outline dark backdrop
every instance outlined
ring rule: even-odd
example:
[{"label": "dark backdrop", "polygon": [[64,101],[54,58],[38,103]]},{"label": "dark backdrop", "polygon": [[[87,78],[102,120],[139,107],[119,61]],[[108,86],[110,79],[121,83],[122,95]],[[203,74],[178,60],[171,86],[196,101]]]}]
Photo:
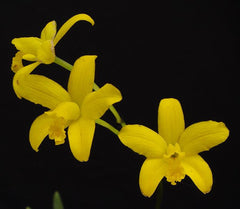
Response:
[{"label": "dark backdrop", "polygon": [[[238,203],[239,171],[239,138],[238,125],[240,96],[239,91],[239,41],[240,37],[239,24],[240,5],[238,1],[185,0],[153,1],[51,1],[46,2],[29,0],[15,1],[8,0],[1,3],[1,100],[0,177],[0,209],[22,209],[29,205],[34,209],[51,209],[53,191],[58,190],[62,197],[66,209],[94,209],[98,208],[133,209],[154,209],[156,194],[150,199],[141,195],[138,185],[138,176],[144,157],[137,154],[122,145],[116,136],[104,128],[97,126],[90,159],[88,163],[81,163],[73,158],[67,142],[60,146],[54,146],[51,140],[45,140],[38,153],[32,150],[28,141],[28,132],[32,121],[46,109],[24,100],[19,100],[14,93],[11,85],[13,74],[10,69],[11,60],[16,51],[10,42],[14,37],[38,36],[47,22],[56,20],[59,27],[69,18],[78,13],[87,13],[97,22],[93,28],[86,22],[77,23],[61,41],[56,48],[57,55],[71,63],[83,54],[97,54],[96,69],[96,81],[100,86],[108,82],[119,88],[123,96],[123,101],[115,106],[128,124],[143,124],[157,131],[157,111],[159,100],[170,96],[180,100],[185,114],[186,125],[209,119],[225,122],[230,130],[230,136],[225,143],[201,155],[209,164],[213,172],[214,180],[212,191],[204,196],[187,177],[175,187],[164,181],[164,190],[162,208],[196,209],[209,208],[236,208]],[[55,79],[66,86],[69,72],[53,64],[49,66],[41,66],[35,71]],[[114,123],[112,115],[108,112],[103,118]]]}]

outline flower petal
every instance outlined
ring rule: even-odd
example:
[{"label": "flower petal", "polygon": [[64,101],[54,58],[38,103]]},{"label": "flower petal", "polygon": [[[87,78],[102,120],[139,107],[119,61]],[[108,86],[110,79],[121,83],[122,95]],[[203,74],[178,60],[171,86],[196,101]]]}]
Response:
[{"label": "flower petal", "polygon": [[39,151],[38,149],[40,145],[46,136],[48,135],[50,126],[52,124],[53,120],[54,119],[46,114],[42,114],[36,118],[32,124],[30,129],[29,136],[30,143],[33,149],[37,152]]},{"label": "flower petal", "polygon": [[69,140],[70,148],[75,158],[81,162],[88,161],[92,144],[92,142],[95,130],[95,121],[86,119],[85,118],[81,118],[71,123],[68,129],[68,136]]},{"label": "flower petal", "polygon": [[21,99],[23,97],[21,92],[22,88],[22,85],[18,85],[20,84],[19,79],[20,81],[25,79],[25,77],[29,75],[40,63],[38,62],[36,62],[26,66],[19,69],[18,69],[13,78],[13,88],[18,98]]},{"label": "flower petal", "polygon": [[76,22],[81,21],[86,21],[92,24],[93,26],[94,24],[94,22],[92,18],[86,14],[80,14],[76,15],[71,18],[64,23],[57,33],[55,38],[54,41],[54,45],[56,45],[60,40],[68,31]]},{"label": "flower petal", "polygon": [[78,119],[80,115],[80,111],[79,107],[76,103],[72,102],[63,102],[56,106],[57,107],[53,110],[51,110],[44,113],[50,116],[62,117],[63,118],[67,121],[71,121],[76,120]]},{"label": "flower petal", "polygon": [[50,40],[48,40],[43,42],[42,42],[41,46],[38,49],[36,53],[36,56],[37,60],[45,64],[50,64],[54,62],[55,58],[55,50],[53,44],[54,43]]},{"label": "flower petal", "polygon": [[30,54],[24,54],[22,57],[24,60],[31,61],[33,62],[38,61],[36,55]]},{"label": "flower petal", "polygon": [[111,105],[115,103],[120,101],[122,98],[120,91],[117,88],[110,84],[107,84],[98,90],[87,95],[83,101],[81,111],[82,115],[87,118],[95,120],[100,118],[108,109]]},{"label": "flower petal", "polygon": [[36,55],[37,49],[41,46],[42,42],[42,40],[36,37],[25,37],[21,38],[15,38],[12,40],[12,44],[15,45],[15,46],[18,50],[23,52],[25,54],[31,54]]},{"label": "flower petal", "polygon": [[192,155],[197,154],[203,151],[206,151],[215,146],[219,144],[224,142],[227,138],[229,134],[229,130],[227,128],[224,123],[220,122],[212,121],[206,121],[202,122],[196,123],[185,129],[180,138],[179,143],[183,152],[184,152],[188,155]]},{"label": "flower petal", "polygon": [[28,100],[36,104],[40,104],[45,107],[52,109],[54,109],[59,103],[67,101],[71,101],[71,99],[69,93],[61,86],[57,83],[50,79],[44,76],[32,74],[28,74],[30,73],[41,63],[34,63],[26,66],[18,71],[15,75],[13,79],[13,87],[16,94],[20,99],[23,98]]},{"label": "flower petal", "polygon": [[213,179],[211,170],[207,163],[198,155],[193,155],[195,156],[185,157],[182,161],[182,165],[186,174],[187,175],[191,178],[194,183],[198,188],[199,190],[205,194],[209,192],[210,192],[213,183]]},{"label": "flower petal", "polygon": [[15,74],[19,69],[23,68],[22,57],[23,59],[23,53],[20,51],[18,51],[12,59],[11,69]]},{"label": "flower petal", "polygon": [[165,175],[167,170],[167,166],[166,162],[162,159],[146,159],[143,164],[141,168],[139,179],[139,184],[141,191],[144,196],[151,197],[160,182]]},{"label": "flower petal", "polygon": [[41,39],[44,40],[53,40],[56,34],[56,22],[54,21],[52,21],[48,23],[44,28],[41,33]]},{"label": "flower petal", "polygon": [[166,143],[162,137],[157,133],[150,129],[142,125],[126,125],[120,130],[119,134],[119,138],[123,144],[131,149],[136,152],[147,157],[148,158],[161,158],[165,152],[167,147]]},{"label": "flower petal", "polygon": [[158,130],[160,135],[165,139],[168,144],[172,144],[174,145],[178,140],[185,127],[184,121],[184,117],[180,102],[176,99],[171,98],[167,99],[162,99],[160,102],[158,112]]},{"label": "flower petal", "polygon": [[80,107],[82,103],[82,102],[86,95],[92,91],[94,83],[95,67],[95,60],[97,56],[93,55],[85,55],[87,56],[83,56],[76,60],[73,67],[72,71],[71,71],[68,83],[68,91],[70,94],[73,100],[79,104]]}]

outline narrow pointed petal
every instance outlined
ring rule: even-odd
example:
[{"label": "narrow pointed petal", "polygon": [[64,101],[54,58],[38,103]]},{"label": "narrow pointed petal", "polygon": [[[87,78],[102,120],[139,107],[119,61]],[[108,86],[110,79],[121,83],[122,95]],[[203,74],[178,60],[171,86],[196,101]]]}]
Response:
[{"label": "narrow pointed petal", "polygon": [[168,99],[162,99],[160,102],[158,112],[158,130],[160,135],[165,139],[168,144],[173,144],[173,145],[178,142],[180,136],[184,130],[185,126],[184,119],[184,117],[181,105],[177,99],[170,98]]},{"label": "narrow pointed petal", "polygon": [[155,191],[158,185],[165,175],[167,170],[167,166],[166,162],[162,159],[146,159],[143,164],[141,168],[139,179],[139,184],[141,191],[144,196],[151,197]]},{"label": "narrow pointed petal", "polygon": [[84,118],[80,118],[80,119],[70,124],[69,128],[68,129],[68,135],[71,152],[76,159],[81,162],[85,162],[88,161],[90,154],[93,138],[95,130],[95,121],[86,119]]},{"label": "narrow pointed petal", "polygon": [[36,104],[41,104],[41,105],[50,109],[54,109],[59,103],[67,101],[71,101],[71,98],[68,92],[61,86],[57,83],[50,79],[44,76],[32,74],[28,74],[30,73],[40,64],[38,63],[33,63],[33,64],[26,66],[18,71],[15,75],[13,79],[13,87],[16,94],[20,99],[23,98],[32,102]]},{"label": "narrow pointed petal", "polygon": [[206,151],[215,146],[225,141],[229,135],[229,131],[225,124],[221,122],[211,121],[205,121],[197,123],[196,123],[192,125],[185,129],[180,138],[179,143],[183,152],[184,152],[188,155],[192,155],[197,154],[203,151]]},{"label": "narrow pointed petal", "polygon": [[56,22],[54,21],[52,21],[48,23],[44,28],[41,33],[41,39],[44,40],[54,40],[56,33]]},{"label": "narrow pointed petal", "polygon": [[54,45],[56,45],[61,39],[69,30],[76,22],[81,21],[86,21],[93,25],[94,25],[94,23],[93,19],[89,16],[85,14],[79,14],[74,16],[64,23],[57,33],[55,38],[54,41]]},{"label": "narrow pointed petal", "polygon": [[71,71],[68,83],[68,91],[70,94],[73,100],[76,101],[80,107],[86,95],[92,92],[93,87],[94,83],[95,69],[95,60],[97,56],[93,55],[85,55],[87,56],[83,56],[76,60],[73,67],[72,71]]},{"label": "narrow pointed petal", "polygon": [[25,54],[31,54],[36,55],[37,49],[41,46],[42,40],[36,37],[25,37],[23,38],[15,38],[12,40],[12,44],[15,45],[15,46],[18,50],[23,52]]},{"label": "narrow pointed petal", "polygon": [[210,192],[213,183],[213,179],[211,170],[207,163],[198,155],[194,155],[194,156],[187,157],[183,159],[182,164],[183,167],[186,174],[187,175],[191,178],[194,183],[198,188],[199,190],[205,194],[209,192]]},{"label": "narrow pointed petal", "polygon": [[119,135],[118,134],[120,140],[123,144],[131,149],[136,152],[147,157],[148,158],[161,158],[166,151],[167,146],[166,143],[162,137],[157,133],[150,129],[144,126],[140,125],[126,125],[120,130]]},{"label": "narrow pointed petal", "polygon": [[29,140],[31,145],[33,149],[37,152],[39,151],[38,149],[40,145],[46,136],[48,135],[50,126],[54,119],[46,114],[41,114],[43,115],[38,116],[34,121],[31,126],[29,134]]},{"label": "narrow pointed petal", "polygon": [[108,109],[111,105],[115,103],[120,101],[122,98],[120,91],[117,88],[110,84],[107,84],[103,86],[103,87],[96,91],[92,92],[86,96],[82,104],[81,112],[84,117],[94,120],[99,119]]}]

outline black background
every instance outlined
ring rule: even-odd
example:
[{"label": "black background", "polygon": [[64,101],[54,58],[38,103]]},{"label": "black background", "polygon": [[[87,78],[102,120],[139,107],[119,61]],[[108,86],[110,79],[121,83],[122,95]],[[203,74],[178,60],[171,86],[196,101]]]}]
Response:
[{"label": "black background", "polygon": [[[97,126],[90,159],[87,163],[81,163],[74,159],[69,149],[68,142],[60,146],[54,146],[53,142],[47,139],[42,144],[38,153],[32,150],[28,141],[28,131],[33,120],[45,110],[42,106],[35,105],[25,100],[19,100],[15,95],[12,88],[12,80],[13,74],[10,69],[11,60],[16,51],[10,40],[16,37],[38,36],[47,22],[56,20],[59,28],[68,18],[79,13],[87,13],[97,22],[93,28],[86,22],[77,23],[56,46],[56,55],[72,63],[79,57],[86,54],[97,54],[95,82],[101,86],[108,82],[121,89],[123,101],[115,106],[128,124],[141,124],[157,131],[157,108],[161,98],[172,97],[179,99],[183,107],[187,126],[198,121],[209,120],[224,121],[230,130],[230,136],[226,142],[200,155],[210,164],[214,177],[212,192],[206,195],[202,194],[187,177],[175,187],[164,180],[164,188],[162,208],[196,209],[209,208],[236,208],[238,204],[239,170],[239,130],[238,126],[240,98],[239,90],[240,26],[239,22],[240,6],[239,1],[184,0],[154,1],[50,1],[38,1],[24,0],[20,1],[1,1],[1,9],[1,107],[0,169],[0,209],[22,209],[29,205],[34,209],[51,209],[53,191],[58,190],[61,195],[66,209],[90,209],[103,208],[130,209],[154,209],[156,194],[149,198],[144,197],[140,192],[138,184],[138,176],[144,157],[137,154],[122,145],[116,136],[104,128]],[[69,72],[53,64],[48,66],[41,65],[35,72],[46,75],[66,86]],[[103,118],[114,123],[114,118],[108,112]]]}]

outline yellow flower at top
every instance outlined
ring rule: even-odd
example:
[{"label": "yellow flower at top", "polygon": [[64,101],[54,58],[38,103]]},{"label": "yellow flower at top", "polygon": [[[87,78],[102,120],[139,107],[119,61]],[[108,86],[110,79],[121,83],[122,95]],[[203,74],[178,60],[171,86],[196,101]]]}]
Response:
[{"label": "yellow flower at top", "polygon": [[119,133],[119,137],[122,143],[136,152],[147,157],[142,166],[139,177],[139,183],[142,194],[149,197],[153,194],[161,180],[165,177],[167,181],[173,185],[185,178],[185,174],[189,176],[201,192],[208,193],[211,189],[213,181],[211,169],[199,154],[201,152],[206,151],[215,146],[225,141],[229,135],[229,131],[222,122],[208,121],[199,122],[189,126],[185,129],[184,115],[179,101],[175,99],[169,98],[160,101],[158,113],[158,133],[142,125],[127,125],[122,128]]},{"label": "yellow flower at top", "polygon": [[80,161],[88,161],[95,129],[95,121],[101,117],[113,103],[119,102],[122,98],[120,91],[117,88],[110,84],[106,84],[101,88],[96,91],[92,91],[94,83],[96,55],[87,55],[79,58],[75,63],[69,77],[68,86],[68,91],[52,80],[42,75],[30,74],[39,64],[38,62],[33,63],[24,67],[15,73],[13,80],[13,87],[16,94],[19,98],[24,98],[34,103],[39,104],[50,109],[35,119],[31,126],[29,136],[30,143],[33,149],[37,152],[40,145],[46,136],[55,141],[56,146],[65,142],[66,134],[65,130],[68,126],[68,138],[71,150],[75,158]]},{"label": "yellow flower at top", "polygon": [[74,16],[64,23],[57,33],[56,22],[54,21],[49,22],[44,28],[41,33],[40,38],[36,37],[30,37],[14,38],[11,43],[19,50],[16,54],[12,61],[11,69],[15,72],[23,67],[22,59],[30,61],[34,61],[46,64],[50,64],[54,62],[55,58],[55,46],[73,25],[77,22],[82,20],[87,21],[93,25],[95,24],[92,18],[86,14],[79,14]]}]

